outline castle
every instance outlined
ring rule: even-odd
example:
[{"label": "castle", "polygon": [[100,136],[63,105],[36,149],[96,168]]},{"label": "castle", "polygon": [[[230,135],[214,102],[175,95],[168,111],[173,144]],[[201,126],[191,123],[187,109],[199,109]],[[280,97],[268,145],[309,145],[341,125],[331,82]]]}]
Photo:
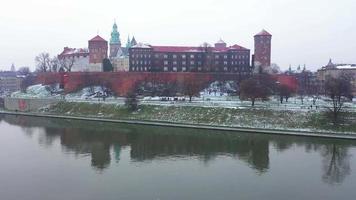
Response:
[{"label": "castle", "polygon": [[271,64],[271,45],[272,35],[264,30],[254,36],[254,54],[250,56],[250,49],[241,46],[236,44],[229,46],[221,39],[212,46],[206,43],[200,46],[155,46],[141,43],[137,43],[135,37],[130,38],[128,37],[126,45],[122,47],[119,30],[115,22],[112,28],[110,43],[98,35],[88,41],[88,48],[73,48],[65,47],[63,51],[58,57],[62,64],[71,66],[64,67],[69,71],[81,71],[98,72],[103,71],[102,61],[109,58],[115,71],[150,72],[206,72],[235,73],[241,76],[249,75],[253,72],[253,67],[269,67]]},{"label": "castle", "polygon": [[[117,25],[118,24],[114,23],[113,28],[111,35],[110,43],[98,35],[88,41],[88,48],[74,48],[64,47],[63,51],[57,56],[62,66],[68,70],[66,71],[77,72],[99,72],[103,71],[103,59],[109,58],[114,67],[114,70],[119,71],[128,71],[128,49],[137,44],[134,36],[131,40],[129,37],[125,47],[121,46],[120,34],[118,31]],[[108,53],[108,51],[110,45],[110,49]]]}]

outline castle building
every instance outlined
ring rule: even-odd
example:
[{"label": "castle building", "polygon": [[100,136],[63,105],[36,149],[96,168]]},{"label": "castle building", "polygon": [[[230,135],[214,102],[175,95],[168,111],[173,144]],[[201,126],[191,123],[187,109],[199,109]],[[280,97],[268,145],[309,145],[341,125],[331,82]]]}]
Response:
[{"label": "castle building", "polygon": [[[85,71],[89,71],[89,50],[86,48],[74,48],[64,47],[62,53],[58,55],[59,63],[59,67],[68,68],[66,67],[71,67],[70,71],[75,72]],[[67,71],[69,70],[67,69],[63,69]]]},{"label": "castle building", "polygon": [[262,31],[255,35],[254,38],[254,51],[253,62],[252,64],[256,67],[260,66],[263,67],[269,67],[271,64],[271,45],[272,35],[265,30],[262,30]]},{"label": "castle building", "polygon": [[92,64],[101,64],[103,60],[103,59],[108,58],[108,42],[104,39],[98,35],[88,41],[89,55],[89,63]]},{"label": "castle building", "polygon": [[250,50],[246,48],[236,45],[228,46],[224,41],[220,40],[213,46],[206,44],[199,46],[191,47],[193,46],[153,46],[140,43],[130,48],[129,52],[130,58],[130,71],[168,72],[212,72],[235,73],[242,75],[247,75],[251,74],[252,70],[250,66]]}]

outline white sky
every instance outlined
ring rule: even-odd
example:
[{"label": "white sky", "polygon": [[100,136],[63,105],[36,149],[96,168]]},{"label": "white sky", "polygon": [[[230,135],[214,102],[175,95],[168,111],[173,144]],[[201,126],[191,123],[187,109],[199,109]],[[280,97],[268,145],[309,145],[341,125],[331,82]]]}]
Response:
[{"label": "white sky", "polygon": [[12,62],[16,67],[29,66],[34,70],[34,57],[44,51],[48,52],[53,56],[59,54],[64,46],[75,47],[87,47],[87,40],[95,36],[98,30],[100,35],[108,40],[114,19],[116,19],[121,35],[121,40],[125,45],[128,34],[135,35],[137,41],[158,45],[198,45],[206,41],[212,44],[217,41],[220,37],[230,45],[235,43],[249,48],[253,53],[253,35],[264,28],[273,35],[272,44],[272,61],[279,65],[285,70],[290,65],[306,64],[309,69],[316,69],[327,63],[330,57],[337,63],[356,63],[356,0],[350,0],[124,0],[12,0],[0,0],[0,70],[10,69]]}]

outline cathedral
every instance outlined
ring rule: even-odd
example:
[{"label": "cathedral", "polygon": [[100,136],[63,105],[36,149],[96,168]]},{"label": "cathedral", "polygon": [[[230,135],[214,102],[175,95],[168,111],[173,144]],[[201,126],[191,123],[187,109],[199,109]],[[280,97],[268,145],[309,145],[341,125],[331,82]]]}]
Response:
[{"label": "cathedral", "polygon": [[109,57],[113,65],[114,71],[129,71],[129,57],[128,55],[129,49],[137,44],[135,37],[132,37],[132,39],[128,36],[127,42],[125,46],[123,47],[121,43],[120,34],[118,30],[118,26],[117,26],[116,22],[115,22],[112,29],[110,41],[110,55]]}]

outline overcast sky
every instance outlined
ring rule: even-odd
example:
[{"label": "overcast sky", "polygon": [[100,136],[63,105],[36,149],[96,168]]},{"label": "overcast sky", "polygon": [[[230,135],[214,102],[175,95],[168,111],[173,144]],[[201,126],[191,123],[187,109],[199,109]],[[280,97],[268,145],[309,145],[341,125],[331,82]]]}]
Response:
[{"label": "overcast sky", "polygon": [[87,47],[87,41],[98,33],[108,41],[114,19],[116,19],[121,36],[122,43],[126,43],[128,34],[135,36],[138,42],[148,43],[154,45],[198,45],[206,41],[212,44],[221,38],[230,45],[237,44],[249,48],[253,54],[253,35],[264,28],[273,35],[272,44],[272,62],[276,63],[284,69],[288,69],[289,63],[293,66],[306,64],[309,69],[316,69],[327,63],[330,57],[337,63],[356,63],[356,0],[206,0],[72,0],[1,0],[0,15],[0,70],[10,69],[12,62],[16,67],[27,66],[34,68],[34,57],[41,52],[48,52],[53,56],[59,54],[64,46],[75,47]]}]

